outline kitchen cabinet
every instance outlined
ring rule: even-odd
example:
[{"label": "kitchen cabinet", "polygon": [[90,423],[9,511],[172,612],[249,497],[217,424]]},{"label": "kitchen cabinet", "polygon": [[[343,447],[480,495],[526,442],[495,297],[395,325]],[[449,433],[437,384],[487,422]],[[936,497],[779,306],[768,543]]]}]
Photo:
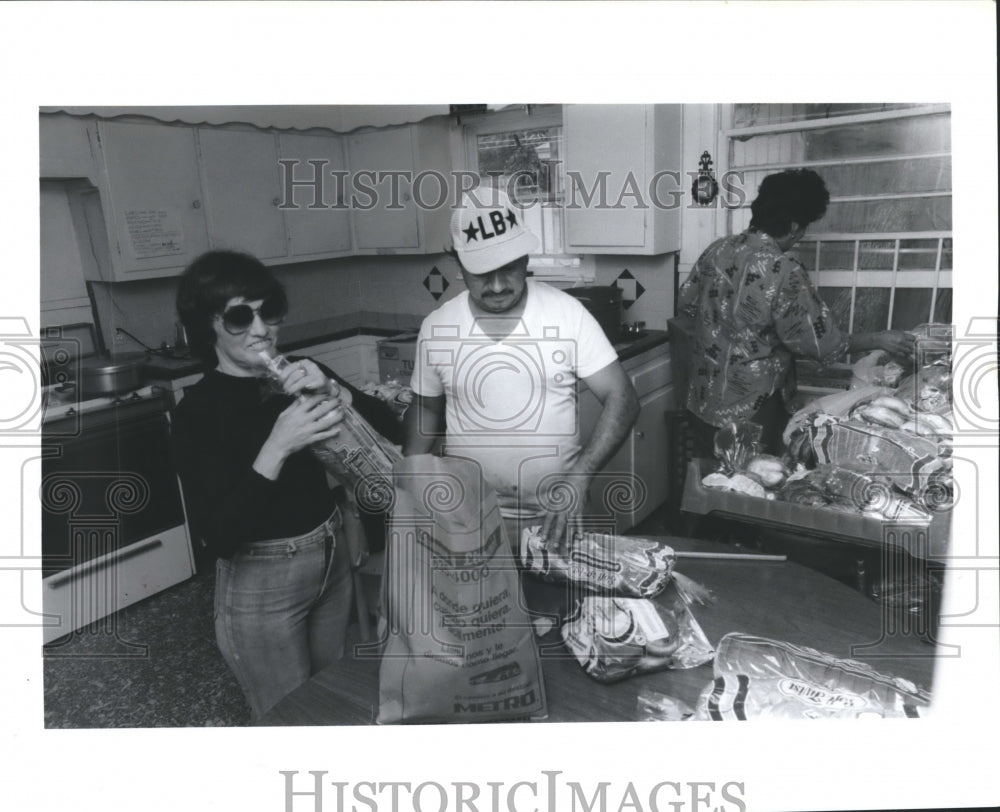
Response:
[{"label": "kitchen cabinet", "polygon": [[[349,168],[353,179],[351,218],[355,252],[360,254],[439,253],[448,242],[451,193],[447,185],[451,176],[447,126],[437,122],[426,122],[418,125],[356,133],[347,138]],[[420,186],[414,189],[415,179]]]},{"label": "kitchen cabinet", "polygon": [[[98,121],[96,127],[103,171],[99,175],[102,211],[105,224],[112,281],[121,281],[172,275],[208,248],[209,240],[199,172],[194,132],[193,128],[113,121]],[[90,207],[88,215],[92,230],[98,228],[90,215],[102,213]]]},{"label": "kitchen cabinet", "polygon": [[565,146],[566,196],[565,220],[567,247],[571,253],[658,254],[679,250],[684,178],[681,174],[681,105],[597,105],[585,104],[563,106],[563,122]]},{"label": "kitchen cabinet", "polygon": [[[640,401],[640,412],[636,422],[620,448],[593,480],[590,499],[599,511],[611,506],[616,532],[623,533],[647,517],[668,499],[667,428],[666,414],[674,407],[674,395],[669,353],[666,345],[660,345],[623,362],[623,368],[632,382]],[[581,439],[591,437],[602,409],[600,402],[585,385],[581,383],[578,405]]]},{"label": "kitchen cabinet", "polygon": [[[452,194],[449,125],[443,118],[400,127],[359,131],[348,136],[284,133],[233,126],[211,127],[42,115],[40,125],[42,177],[88,179],[75,196],[96,259],[86,277],[103,283],[174,276],[209,247],[241,249],[257,256],[268,265],[357,254],[438,253],[446,246]],[[319,169],[318,202],[308,185]],[[287,170],[280,161],[295,161]]]},{"label": "kitchen cabinet", "polygon": [[39,278],[40,306],[43,326],[58,326],[92,321],[90,302],[87,292],[84,271],[66,187],[60,182],[42,181],[40,191],[40,257],[42,273]]},{"label": "kitchen cabinet", "polygon": [[197,132],[204,193],[204,205],[212,247],[244,251],[264,260],[287,256],[288,249],[283,212],[279,209],[281,186],[275,134],[263,131],[243,131],[214,128],[199,128]]},{"label": "kitchen cabinet", "polygon": [[[343,176],[333,175],[346,171],[343,139],[339,136],[317,136],[283,133],[278,135],[278,152],[281,161],[295,161],[282,170],[289,176],[282,175],[282,207],[287,231],[290,256],[304,259],[342,254],[351,250],[351,234],[350,215],[345,203],[346,184]],[[292,185],[292,181],[316,181],[316,186]]]}]

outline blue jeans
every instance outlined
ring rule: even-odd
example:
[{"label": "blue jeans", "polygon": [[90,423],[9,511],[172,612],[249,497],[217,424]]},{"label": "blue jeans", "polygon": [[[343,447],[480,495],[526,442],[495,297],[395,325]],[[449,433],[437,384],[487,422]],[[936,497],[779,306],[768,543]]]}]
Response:
[{"label": "blue jeans", "polygon": [[224,658],[243,689],[255,719],[314,674],[342,656],[353,598],[350,561],[338,511],[329,520],[306,535],[244,544],[231,559],[216,561],[215,626],[217,643]]}]

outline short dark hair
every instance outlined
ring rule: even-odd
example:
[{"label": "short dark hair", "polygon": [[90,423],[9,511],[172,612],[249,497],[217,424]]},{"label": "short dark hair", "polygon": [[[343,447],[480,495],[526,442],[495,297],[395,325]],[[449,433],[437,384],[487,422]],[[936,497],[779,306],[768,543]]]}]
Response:
[{"label": "short dark hair", "polygon": [[804,227],[820,219],[825,214],[830,195],[822,178],[814,171],[808,169],[785,170],[765,177],[758,190],[758,195],[751,205],[752,215],[750,226],[777,238],[785,236],[791,232],[793,223]]},{"label": "short dark hair", "polygon": [[287,310],[287,297],[283,286],[257,258],[242,252],[223,250],[213,250],[202,254],[187,267],[181,276],[176,298],[176,309],[187,335],[187,339],[192,352],[208,364],[217,361],[214,348],[216,337],[212,324],[214,317],[221,313],[229,300],[241,296],[249,301],[277,298]]}]

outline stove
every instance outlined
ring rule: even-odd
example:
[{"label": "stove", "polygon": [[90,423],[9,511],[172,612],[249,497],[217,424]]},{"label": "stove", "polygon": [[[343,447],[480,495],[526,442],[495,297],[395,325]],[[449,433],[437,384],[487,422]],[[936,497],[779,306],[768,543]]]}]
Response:
[{"label": "stove", "polygon": [[112,637],[118,637],[118,610],[193,575],[194,564],[179,485],[171,463],[167,394],[160,387],[148,386],[116,396],[79,398],[77,386],[64,383],[43,387],[41,479],[43,608],[47,618],[44,640],[58,650],[57,638],[99,621]]},{"label": "stove", "polygon": [[154,411],[164,411],[168,408],[165,398],[166,393],[158,386],[147,386],[117,395],[80,398],[77,387],[71,384],[49,385],[42,388],[43,412],[42,422],[44,435],[52,423],[74,420],[78,423],[85,414],[88,424],[98,424],[104,421],[115,421]]}]

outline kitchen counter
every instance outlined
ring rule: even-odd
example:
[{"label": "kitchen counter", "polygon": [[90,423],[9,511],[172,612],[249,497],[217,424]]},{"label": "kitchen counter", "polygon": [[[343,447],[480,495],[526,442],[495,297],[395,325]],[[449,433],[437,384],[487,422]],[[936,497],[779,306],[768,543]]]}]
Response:
[{"label": "kitchen counter", "polygon": [[[714,646],[725,633],[739,631],[818,649],[839,657],[860,660],[879,672],[907,679],[930,690],[936,649],[903,623],[887,627],[883,607],[833,579],[789,561],[679,559],[677,570],[710,588],[716,596],[715,604],[693,606],[693,614]],[[538,640],[548,703],[548,722],[639,720],[638,695],[651,691],[668,694],[694,707],[702,690],[712,681],[712,663],[686,670],[665,671],[634,677],[612,685],[603,685],[589,678],[563,645],[556,627]],[[264,725],[338,725],[373,724],[378,712],[378,655],[373,646],[356,649],[285,698],[260,721]],[[566,616],[573,597],[566,588],[524,576],[522,580],[527,605],[534,614]],[[710,541],[663,537],[675,550],[708,553],[734,552],[733,548]]]},{"label": "kitchen counter", "polygon": [[[294,353],[310,346],[360,335],[373,335],[381,337],[390,337],[405,331],[402,327],[356,325],[345,327],[343,318],[284,328],[280,350],[285,353]],[[149,357],[144,368],[147,380],[175,380],[202,372],[204,367],[198,359],[184,356],[172,357],[156,355]],[[648,330],[638,336],[614,342],[613,346],[618,353],[620,361],[625,361],[655,347],[667,344],[669,334],[664,330]]]}]

